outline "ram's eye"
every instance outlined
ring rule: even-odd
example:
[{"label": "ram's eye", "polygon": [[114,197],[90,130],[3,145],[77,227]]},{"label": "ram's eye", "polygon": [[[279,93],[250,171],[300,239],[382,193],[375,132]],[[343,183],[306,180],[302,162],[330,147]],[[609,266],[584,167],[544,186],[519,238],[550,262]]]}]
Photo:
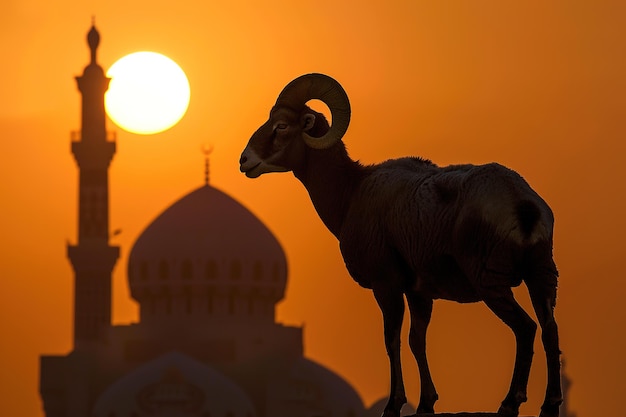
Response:
[{"label": "ram's eye", "polygon": [[285,123],[280,123],[276,125],[275,129],[278,130],[282,130],[287,129],[288,125]]}]

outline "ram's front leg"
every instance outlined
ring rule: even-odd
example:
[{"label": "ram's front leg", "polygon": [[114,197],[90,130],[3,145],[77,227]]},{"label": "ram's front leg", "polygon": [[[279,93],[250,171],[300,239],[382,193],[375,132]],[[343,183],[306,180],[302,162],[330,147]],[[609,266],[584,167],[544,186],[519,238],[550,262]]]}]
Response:
[{"label": "ram's front leg", "polygon": [[404,301],[402,292],[386,282],[382,282],[373,285],[374,294],[383,316],[384,332],[384,336],[385,344],[390,364],[390,393],[388,402],[384,410],[382,417],[399,417],[401,408],[406,402],[406,398],[402,375],[400,349],[400,340],[402,323],[404,311]]},{"label": "ram's front leg", "polygon": [[427,297],[422,296],[418,293],[407,293],[407,299],[411,317],[411,326],[409,338],[409,343],[412,351],[417,363],[420,376],[420,385],[421,389],[420,398],[416,414],[425,414],[434,413],[434,405],[438,397],[430,372],[426,354],[426,331],[431,318],[433,304],[433,300]]}]

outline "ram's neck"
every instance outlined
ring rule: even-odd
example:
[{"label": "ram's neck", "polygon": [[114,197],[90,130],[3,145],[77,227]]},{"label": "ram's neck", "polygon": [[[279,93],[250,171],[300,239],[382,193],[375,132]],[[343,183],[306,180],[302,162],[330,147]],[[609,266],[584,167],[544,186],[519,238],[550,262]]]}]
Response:
[{"label": "ram's neck", "polygon": [[352,197],[361,180],[366,174],[366,169],[357,162],[350,159],[343,143],[339,143],[327,150],[319,150],[309,149],[304,166],[294,172],[295,176],[301,181],[307,190],[314,206],[321,219],[328,229],[338,238]]}]

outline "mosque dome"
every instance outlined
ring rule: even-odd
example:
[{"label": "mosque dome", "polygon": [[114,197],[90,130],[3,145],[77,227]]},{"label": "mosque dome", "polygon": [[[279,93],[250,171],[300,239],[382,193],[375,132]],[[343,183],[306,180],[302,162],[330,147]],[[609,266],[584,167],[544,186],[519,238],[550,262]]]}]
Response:
[{"label": "mosque dome", "polygon": [[128,273],[131,296],[140,303],[141,321],[168,316],[183,315],[187,321],[191,315],[238,317],[242,315],[267,318],[273,321],[275,304],[284,298],[287,275],[287,265],[285,253],[276,238],[264,224],[244,206],[231,197],[207,183],[178,200],[157,217],[142,233],[135,243],[129,256]]},{"label": "mosque dome", "polygon": [[128,416],[172,416],[183,417],[187,416],[236,417],[255,417],[253,404],[247,395],[236,383],[207,365],[177,352],[171,352],[144,364],[115,382],[100,395],[94,406],[93,417]]}]

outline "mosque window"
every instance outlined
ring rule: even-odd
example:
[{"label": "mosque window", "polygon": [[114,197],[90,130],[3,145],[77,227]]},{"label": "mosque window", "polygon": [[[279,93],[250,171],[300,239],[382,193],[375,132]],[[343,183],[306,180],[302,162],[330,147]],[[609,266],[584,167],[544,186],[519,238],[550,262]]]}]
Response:
[{"label": "mosque window", "polygon": [[262,263],[260,261],[256,261],[253,268],[253,279],[258,281],[262,279],[263,273]]},{"label": "mosque window", "polygon": [[241,276],[241,262],[237,260],[236,260],[231,263],[231,268],[230,275],[231,279],[239,279]]},{"label": "mosque window", "polygon": [[166,260],[161,260],[159,264],[158,271],[158,275],[160,280],[165,280],[169,278],[169,266]]},{"label": "mosque window", "polygon": [[142,261],[139,266],[139,276],[140,280],[145,281],[149,280],[148,279],[148,264],[146,261]]},{"label": "mosque window", "polygon": [[206,262],[205,273],[205,278],[211,280],[216,278],[217,276],[217,267],[215,261],[210,261]]},{"label": "mosque window", "polygon": [[193,271],[192,262],[189,260],[184,260],[181,267],[181,275],[183,279],[191,279],[193,275]]}]

